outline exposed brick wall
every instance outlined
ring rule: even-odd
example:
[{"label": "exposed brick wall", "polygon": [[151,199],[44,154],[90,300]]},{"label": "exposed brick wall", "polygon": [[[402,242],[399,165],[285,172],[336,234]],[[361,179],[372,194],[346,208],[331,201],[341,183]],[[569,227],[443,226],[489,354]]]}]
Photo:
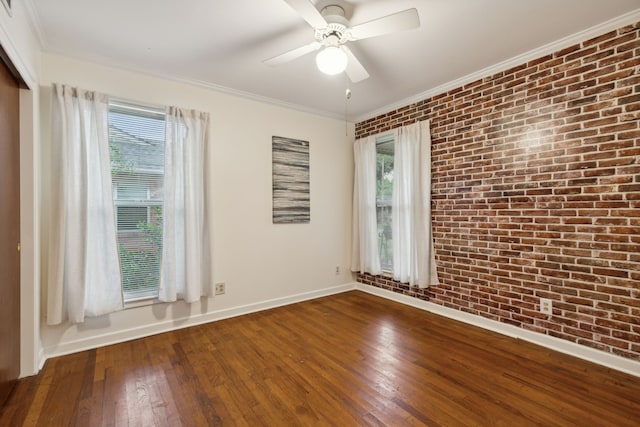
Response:
[{"label": "exposed brick wall", "polygon": [[[640,361],[640,23],[623,28],[450,91],[357,124],[355,137],[359,138],[425,119],[431,119],[433,194],[433,225],[438,270],[442,285],[429,288],[428,295],[431,302],[550,335]],[[553,299],[553,316],[539,313],[540,297]]]}]

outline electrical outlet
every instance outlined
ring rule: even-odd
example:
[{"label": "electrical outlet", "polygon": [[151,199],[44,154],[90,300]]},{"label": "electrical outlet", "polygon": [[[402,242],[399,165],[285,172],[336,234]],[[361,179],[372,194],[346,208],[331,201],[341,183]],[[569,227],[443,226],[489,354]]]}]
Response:
[{"label": "electrical outlet", "polygon": [[340,267],[338,266],[336,266],[335,270],[335,274],[338,275],[340,274]]},{"label": "electrical outlet", "polygon": [[540,298],[540,312],[544,314],[551,315],[552,315],[552,299]]},{"label": "electrical outlet", "polygon": [[226,285],[224,282],[220,282],[215,284],[215,295],[220,295],[225,294],[226,289]]}]

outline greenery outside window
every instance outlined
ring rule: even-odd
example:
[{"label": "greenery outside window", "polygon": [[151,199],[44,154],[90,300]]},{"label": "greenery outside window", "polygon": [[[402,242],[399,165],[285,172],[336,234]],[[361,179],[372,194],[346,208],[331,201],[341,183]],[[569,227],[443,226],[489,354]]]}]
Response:
[{"label": "greenery outside window", "polygon": [[109,136],[112,172],[113,197],[116,215],[117,234],[123,296],[125,302],[157,297],[162,249],[162,215],[164,168],[165,119],[164,111],[130,103],[111,100],[109,107]]},{"label": "greenery outside window", "polygon": [[378,247],[381,269],[386,272],[391,272],[393,268],[393,247],[392,224],[393,170],[394,172],[394,140],[392,135],[388,135],[377,138],[376,143],[376,209],[378,241]]}]

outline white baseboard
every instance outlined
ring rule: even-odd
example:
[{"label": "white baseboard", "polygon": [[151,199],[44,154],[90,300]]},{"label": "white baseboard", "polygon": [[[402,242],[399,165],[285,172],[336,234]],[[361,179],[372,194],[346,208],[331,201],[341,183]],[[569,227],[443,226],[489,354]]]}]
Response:
[{"label": "white baseboard", "polygon": [[354,282],[347,284],[231,308],[209,312],[205,314],[179,319],[172,319],[156,323],[91,337],[45,348],[40,354],[40,369],[48,358],[55,357],[127,341],[161,333],[265,310],[304,301],[354,290],[358,290],[452,319],[536,344],[626,373],[640,377],[640,362],[625,358],[554,337],[530,331],[510,325],[429,302],[372,286]]},{"label": "white baseboard", "polygon": [[37,373],[43,368],[45,363],[47,359],[44,348],[40,346],[37,357],[38,359],[38,364],[37,369],[38,367],[38,372],[32,373],[34,374],[32,375],[37,375]]},{"label": "white baseboard", "polygon": [[193,326],[225,319],[313,299],[345,292],[356,289],[355,283],[347,284],[288,296],[221,310],[213,311],[203,314],[176,319],[174,318],[156,323],[93,336],[44,348],[41,360],[40,369],[48,358],[60,356],[114,344]]},{"label": "white baseboard", "polygon": [[361,291],[430,312],[445,317],[489,330],[508,336],[524,340],[563,353],[632,375],[640,377],[640,362],[629,359],[551,336],[523,329],[518,327],[446,307],[440,305],[397,293],[373,286],[357,283],[355,287]]}]

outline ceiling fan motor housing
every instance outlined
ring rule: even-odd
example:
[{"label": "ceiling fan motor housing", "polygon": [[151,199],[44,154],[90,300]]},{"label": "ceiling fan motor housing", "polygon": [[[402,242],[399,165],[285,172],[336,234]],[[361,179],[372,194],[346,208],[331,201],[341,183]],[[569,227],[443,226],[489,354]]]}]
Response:
[{"label": "ceiling fan motor housing", "polygon": [[[278,65],[322,49],[316,56],[316,63],[322,57],[333,55],[349,66],[342,68],[337,72],[345,71],[352,82],[356,83],[368,78],[369,74],[346,44],[352,41],[365,39],[395,32],[419,27],[420,23],[417,8],[408,9],[378,18],[352,27],[347,16],[351,17],[353,6],[344,0],[283,0],[288,4],[315,30],[315,41],[289,51],[264,61],[268,65]],[[318,65],[321,71],[326,72]]]},{"label": "ceiling fan motor housing", "polygon": [[315,39],[324,45],[339,45],[351,40],[348,33],[347,29],[344,25],[335,23],[329,23],[328,27],[316,29],[315,34]]},{"label": "ceiling fan motor housing", "polygon": [[328,24],[325,28],[316,28],[315,33],[315,38],[325,46],[337,46],[345,43],[351,40],[350,34],[347,27],[349,23],[345,16],[345,12],[343,8],[337,5],[328,5],[321,10],[321,14]]}]

